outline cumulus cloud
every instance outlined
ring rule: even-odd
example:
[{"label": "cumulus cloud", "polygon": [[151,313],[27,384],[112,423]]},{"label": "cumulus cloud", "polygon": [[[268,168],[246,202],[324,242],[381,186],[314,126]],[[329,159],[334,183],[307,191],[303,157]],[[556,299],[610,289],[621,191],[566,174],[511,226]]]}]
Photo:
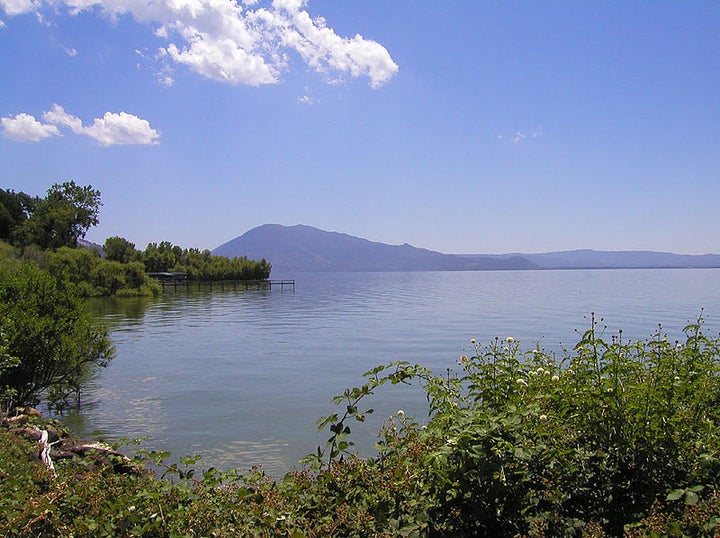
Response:
[{"label": "cumulus cloud", "polygon": [[0,123],[2,124],[4,135],[12,140],[30,142],[36,142],[52,136],[57,136],[61,134],[56,125],[44,124],[37,120],[34,116],[24,113],[20,113],[13,117],[6,117],[0,118]]},{"label": "cumulus cloud", "polygon": [[151,128],[148,121],[128,113],[124,112],[116,113],[106,112],[102,118],[95,119],[92,125],[84,128],[84,134],[96,140],[102,145],[107,146],[119,144],[137,144],[148,145],[158,143],[159,133],[155,130]]},{"label": "cumulus cloud", "polygon": [[[367,76],[371,87],[377,88],[388,82],[398,71],[397,65],[382,45],[359,34],[349,38],[338,35],[322,17],[312,18],[306,9],[307,0],[244,0],[158,0],[151,2],[139,0],[59,0],[74,14],[96,7],[111,16],[130,14],[141,23],[151,25],[155,36],[168,42],[160,51],[160,57],[174,65],[183,65],[204,77],[222,82],[255,86],[278,83],[290,62],[289,53],[295,52],[312,69],[335,80],[345,75],[355,78]],[[0,4],[8,15],[38,10],[42,7],[57,5],[57,0],[0,0]]]},{"label": "cumulus cloud", "polygon": [[91,125],[85,127],[81,119],[66,112],[62,106],[54,104],[51,109],[43,114],[42,118],[45,123],[38,121],[34,116],[24,113],[15,116],[0,119],[5,136],[14,140],[36,142],[48,137],[61,135],[60,128],[66,128],[76,134],[90,137],[103,146],[136,144],[141,145],[158,144],[160,136],[159,132],[152,128],[147,120],[125,112],[116,113],[106,112],[102,118],[96,118]]}]

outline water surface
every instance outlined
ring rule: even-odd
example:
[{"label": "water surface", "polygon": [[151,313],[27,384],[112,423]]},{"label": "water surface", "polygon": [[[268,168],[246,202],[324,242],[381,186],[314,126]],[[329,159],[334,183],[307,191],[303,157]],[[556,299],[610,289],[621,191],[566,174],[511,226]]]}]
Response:
[{"label": "water surface", "polygon": [[[301,274],[272,276],[296,278],[296,291],[225,290],[169,292],[157,299],[112,298],[92,301],[93,313],[109,322],[118,357],[93,380],[80,413],[68,418],[75,432],[85,436],[145,438],[144,446],[171,451],[177,456],[200,454],[203,466],[246,469],[257,464],[275,476],[286,471],[328,437],[315,433],[315,419],[335,410],[329,400],[346,387],[362,384],[361,374],[379,364],[401,359],[422,364],[439,373],[455,366],[459,356],[469,351],[471,337],[485,343],[496,337],[512,336],[530,348],[537,340],[550,351],[573,346],[586,328],[591,311],[603,318],[610,334],[622,329],[626,338],[649,338],[660,322],[670,338],[680,338],[682,328],[705,308],[707,333],[717,335],[720,325],[720,269],[691,270],[608,270]],[[419,390],[383,388],[368,404],[377,410],[372,421],[355,433],[361,451],[370,452],[380,421],[400,408],[424,419],[425,403]]]}]

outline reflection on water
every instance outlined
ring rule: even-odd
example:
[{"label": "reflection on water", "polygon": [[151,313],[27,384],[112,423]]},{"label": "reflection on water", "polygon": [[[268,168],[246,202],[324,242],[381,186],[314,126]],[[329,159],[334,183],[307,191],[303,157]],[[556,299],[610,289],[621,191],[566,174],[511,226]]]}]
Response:
[{"label": "reflection on water", "polygon": [[[544,347],[559,352],[562,346],[571,348],[587,327],[590,311],[605,319],[610,333],[622,328],[626,338],[648,338],[660,321],[671,338],[679,337],[682,327],[705,307],[708,333],[717,334],[720,323],[720,270],[604,270],[595,271],[516,271],[451,273],[334,273],[287,275],[297,280],[296,292],[227,290],[175,292],[159,298],[116,298],[90,301],[91,312],[108,322],[118,357],[90,383],[81,413],[70,418],[77,434],[131,438],[146,437],[147,448],[169,450],[175,455],[201,454],[203,464],[246,469],[261,463],[268,474],[281,474],[328,437],[315,431],[315,419],[333,411],[331,397],[347,387],[362,384],[361,374],[377,365],[399,359],[422,364],[442,373],[470,349],[470,337],[482,342],[511,335],[528,347],[539,339]],[[380,422],[400,408],[423,419],[427,408],[420,389],[395,386],[381,389],[367,404],[377,410],[370,421],[352,432],[361,451],[371,452]]]},{"label": "reflection on water", "polygon": [[120,331],[124,327],[128,327],[142,323],[147,308],[150,303],[159,299],[144,297],[104,297],[102,298],[92,298],[88,299],[87,304],[88,311],[93,315],[108,322],[112,329],[118,328]]},{"label": "reflection on water", "polygon": [[287,442],[282,442],[272,439],[268,439],[257,441],[249,441],[236,439],[223,445],[209,448],[203,444],[193,446],[196,452],[202,452],[202,468],[215,467],[225,469],[234,468],[238,461],[256,461],[261,454],[262,460],[256,463],[266,469],[290,469],[295,466],[296,460],[290,458],[288,454],[289,446]]}]

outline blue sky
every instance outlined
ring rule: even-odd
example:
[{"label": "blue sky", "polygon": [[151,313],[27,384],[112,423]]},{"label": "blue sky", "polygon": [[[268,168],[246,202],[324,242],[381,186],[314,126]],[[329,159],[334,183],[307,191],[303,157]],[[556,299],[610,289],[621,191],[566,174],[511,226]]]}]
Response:
[{"label": "blue sky", "polygon": [[144,248],[148,242],[166,240],[186,247],[213,248],[263,223],[305,224],[392,244],[407,243],[448,253],[541,252],[585,248],[604,250],[657,250],[697,254],[720,251],[720,2],[538,2],[327,0],[230,1],[226,0],[0,0],[0,187],[42,196],[52,184],[71,179],[102,191],[101,223],[87,237],[100,243],[117,234]]}]

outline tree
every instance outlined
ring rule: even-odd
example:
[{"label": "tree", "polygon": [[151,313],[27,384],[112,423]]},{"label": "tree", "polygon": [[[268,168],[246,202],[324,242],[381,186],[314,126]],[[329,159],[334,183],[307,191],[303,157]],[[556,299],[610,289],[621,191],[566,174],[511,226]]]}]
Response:
[{"label": "tree", "polygon": [[104,260],[95,266],[91,274],[91,282],[100,290],[102,295],[113,295],[119,290],[126,286],[126,268],[121,262]]},{"label": "tree", "polygon": [[58,278],[66,278],[76,284],[90,281],[93,269],[101,262],[101,260],[96,250],[79,248],[62,247],[51,253],[50,252],[47,267],[48,271],[54,276]]},{"label": "tree", "polygon": [[180,247],[174,246],[169,241],[163,241],[159,243],[149,243],[146,248],[143,254],[143,261],[148,272],[162,272],[167,271],[178,263],[182,250]]},{"label": "tree", "polygon": [[11,190],[6,190],[0,189],[0,240],[11,240],[16,229],[26,221],[33,210],[38,201],[38,198],[33,198],[22,192],[16,193]]},{"label": "tree", "polygon": [[66,279],[57,278],[27,262],[17,271],[0,271],[0,333],[4,333],[6,350],[2,353],[18,360],[17,364],[0,370],[0,387],[7,387],[15,392],[15,404],[20,405],[36,404],[43,397],[52,404],[63,401],[73,394],[78,395],[91,367],[106,366],[115,354],[105,327],[97,322],[85,311],[83,300],[76,294],[74,285]]},{"label": "tree", "polygon": [[119,236],[114,236],[106,239],[103,248],[107,260],[112,261],[117,261],[123,263],[128,263],[132,260],[135,253],[135,244]]},{"label": "tree", "polygon": [[60,184],[52,185],[45,198],[38,201],[29,217],[17,230],[18,242],[23,246],[35,244],[44,249],[56,249],[63,246],[76,247],[78,239],[83,237],[90,227],[98,224],[98,217],[99,209],[102,204],[100,197],[100,191],[93,189],[91,185],[80,187],[73,180]]}]

